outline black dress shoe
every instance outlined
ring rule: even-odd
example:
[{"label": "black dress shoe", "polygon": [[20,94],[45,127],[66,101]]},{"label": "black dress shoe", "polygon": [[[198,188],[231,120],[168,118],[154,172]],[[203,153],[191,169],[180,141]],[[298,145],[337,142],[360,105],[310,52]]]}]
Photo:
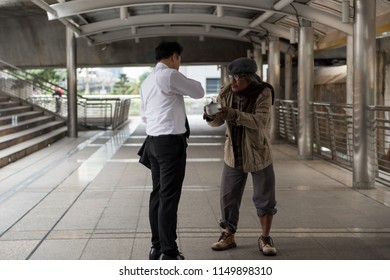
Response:
[{"label": "black dress shoe", "polygon": [[158,248],[156,248],[152,247],[149,253],[149,260],[158,260],[160,258],[161,254],[161,250]]},{"label": "black dress shoe", "polygon": [[169,255],[162,253],[159,258],[159,260],[185,260],[185,258],[183,254],[181,253],[178,254],[173,256],[174,255]]}]

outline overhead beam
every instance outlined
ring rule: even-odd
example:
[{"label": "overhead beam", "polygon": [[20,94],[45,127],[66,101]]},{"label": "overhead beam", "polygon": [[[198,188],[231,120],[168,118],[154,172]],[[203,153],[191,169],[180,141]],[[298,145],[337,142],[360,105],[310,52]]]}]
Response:
[{"label": "overhead beam", "polygon": [[[190,25],[217,26],[222,27],[242,29],[248,27],[249,20],[247,19],[235,17],[224,17],[218,18],[213,15],[199,14],[154,14],[152,15],[134,16],[129,18],[125,21],[118,19],[107,20],[80,26],[81,31],[79,36],[88,36],[108,31],[132,27],[133,26],[150,26],[171,24]],[[262,27],[252,28],[249,30],[265,34],[270,33],[282,37],[288,38],[289,34],[289,29],[266,23]]]},{"label": "overhead beam", "polygon": [[54,9],[48,4],[42,0],[31,0],[31,2],[38,6],[47,12],[47,13],[51,14],[56,17],[58,16],[57,11]]},{"label": "overhead beam", "polygon": [[[168,4],[166,2],[160,1],[152,2],[149,0],[136,0],[132,1],[126,0],[96,0],[92,1],[88,0],[80,0],[76,1],[72,1],[50,5],[52,8],[57,11],[57,16],[52,18],[49,14],[49,19],[57,19],[63,17],[68,17],[84,13],[93,12],[110,9],[117,8],[124,6],[130,7],[132,6],[164,4]],[[257,10],[269,10],[273,7],[274,0],[264,0],[260,1],[246,0],[235,1],[237,0],[209,0],[205,1],[183,0],[170,0],[169,4],[182,4],[214,6],[220,6]]]},{"label": "overhead beam", "polygon": [[[300,16],[308,20],[313,22],[317,22],[341,31],[349,35],[353,35],[353,25],[350,23],[342,23],[340,17],[320,10],[306,5],[294,2],[293,4],[295,8],[298,12],[298,16]],[[284,12],[291,13],[295,13],[295,10],[289,5],[282,9]]]},{"label": "overhead beam", "polygon": [[[49,19],[57,19],[64,23],[68,27],[73,29],[77,36],[86,36],[95,34],[100,32],[118,29],[125,28],[132,24],[138,27],[150,26],[151,24],[167,26],[170,24],[195,25],[204,25],[208,31],[211,26],[233,28],[241,30],[235,36],[242,37],[249,32],[259,32],[258,36],[263,36],[265,33],[282,38],[290,39],[289,29],[280,26],[263,22],[260,26],[252,27],[256,21],[249,22],[248,20],[235,17],[227,18],[231,22],[227,22],[225,16],[219,18],[214,15],[189,15],[184,21],[180,19],[180,14],[170,14],[170,19],[163,18],[152,15],[139,16],[136,20],[131,22],[114,20],[82,25],[77,27],[70,22],[68,17],[73,16],[81,16],[86,13],[116,8],[121,9],[141,5],[145,6],[153,4],[166,4],[166,2],[150,2],[150,0],[114,0],[110,1],[102,0],[80,0],[76,1],[69,1],[51,5],[48,13]],[[228,7],[264,11],[264,14],[271,13],[276,13],[288,16],[298,16],[307,20],[320,23],[334,28],[350,35],[352,34],[352,24],[343,24],[337,16],[303,4],[293,3],[295,10],[290,6],[282,7],[291,1],[289,0],[280,0],[275,3],[275,0],[266,0],[262,1],[244,0],[238,1],[234,0],[208,0],[207,2],[190,0],[171,0],[168,5],[180,4],[185,5],[203,5],[207,6],[214,5],[221,8]],[[30,0],[34,2],[45,2],[41,0]],[[212,36],[209,31],[205,36]],[[96,44],[90,41],[89,44]],[[161,18],[160,22],[157,18]],[[280,10],[275,11],[276,8]]]},{"label": "overhead beam", "polygon": [[[94,41],[90,45],[95,45],[108,44],[116,41],[127,40],[138,38],[144,38],[166,36],[194,36],[199,37],[199,36],[220,38],[246,42],[251,42],[261,47],[262,42],[263,42],[261,37],[255,38],[249,38],[245,37],[239,38],[236,36],[236,32],[224,29],[218,28],[214,28],[207,32],[203,26],[196,27],[192,26],[183,27],[173,26],[171,27],[151,27],[143,28],[138,30],[137,34],[132,35],[130,29],[126,29],[118,31],[101,34],[93,37]],[[295,51],[294,47],[287,43],[281,42],[281,52],[291,54],[289,55],[295,56]]]},{"label": "overhead beam", "polygon": [[[146,27],[138,30],[137,35],[132,35],[129,29],[125,29],[118,31],[110,32],[93,36],[94,41],[93,41],[92,45],[106,44],[112,42],[130,39],[134,39],[135,37],[142,38],[152,37],[167,36],[193,36],[216,37],[240,41],[250,42],[250,39],[245,37],[241,38],[237,38],[235,31],[231,31],[226,29],[218,28],[214,28],[208,32],[207,32],[203,26],[178,26],[164,27]],[[260,40],[254,38],[255,42]]]},{"label": "overhead beam", "polygon": [[[129,7],[133,6],[157,4],[164,4],[164,2],[157,2],[151,3],[150,0],[136,0],[132,1],[124,0],[113,0],[109,1],[103,0],[96,0],[92,1],[86,0],[78,0],[55,4],[49,6],[56,11],[57,15],[53,15],[52,13],[48,13],[49,19],[56,19],[74,16],[80,14],[115,8],[119,8],[123,6]],[[270,12],[292,16],[296,16],[295,10],[289,5],[279,10],[273,9],[275,0],[264,0],[260,1],[246,0],[242,0],[238,1],[234,0],[211,0],[205,1],[183,0],[170,0],[169,4],[181,4],[202,5],[211,6],[209,5],[221,6]],[[353,33],[352,24],[341,23],[340,18],[334,15],[306,5],[298,3],[293,3],[294,6],[298,12],[298,16],[311,21],[320,23],[342,31],[350,35]]]},{"label": "overhead beam", "polygon": [[[256,19],[252,21],[249,25],[249,27],[253,28],[256,27],[265,21],[276,13],[276,11],[280,10],[295,0],[279,0],[278,2],[274,4],[272,8],[275,10],[273,11],[267,11],[265,12]],[[239,33],[239,36],[243,36],[249,32],[249,30],[248,29],[244,29],[243,31]]]}]

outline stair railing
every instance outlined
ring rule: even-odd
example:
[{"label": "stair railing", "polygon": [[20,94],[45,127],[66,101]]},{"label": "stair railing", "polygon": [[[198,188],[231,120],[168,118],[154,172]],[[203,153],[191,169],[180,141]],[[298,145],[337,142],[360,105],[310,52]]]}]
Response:
[{"label": "stair railing", "polygon": [[[20,98],[34,105],[49,111],[58,116],[66,119],[68,113],[67,90],[56,84],[46,81],[27,72],[4,61],[0,60],[0,90],[4,92]],[[116,129],[128,120],[129,107],[131,102],[130,98],[84,97],[81,95],[77,95],[78,117],[79,123],[85,126]],[[63,93],[62,97],[57,101],[53,94],[57,88],[61,88]],[[60,103],[60,108],[56,108],[56,101]]]}]

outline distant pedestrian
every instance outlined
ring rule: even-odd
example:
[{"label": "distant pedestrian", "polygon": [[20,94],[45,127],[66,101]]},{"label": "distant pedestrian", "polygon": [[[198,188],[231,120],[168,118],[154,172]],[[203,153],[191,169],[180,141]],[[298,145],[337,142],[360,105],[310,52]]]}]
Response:
[{"label": "distant pedestrian", "polygon": [[55,112],[58,114],[62,113],[61,112],[62,100],[63,92],[62,88],[58,87],[56,87],[54,93],[53,92],[53,96],[55,99]]}]

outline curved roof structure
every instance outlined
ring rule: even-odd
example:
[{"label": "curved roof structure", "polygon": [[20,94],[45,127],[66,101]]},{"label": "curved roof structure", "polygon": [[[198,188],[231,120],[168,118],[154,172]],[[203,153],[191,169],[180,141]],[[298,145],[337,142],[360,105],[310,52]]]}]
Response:
[{"label": "curved roof structure", "polygon": [[[280,37],[287,42],[296,40],[296,31],[304,20],[311,22],[315,32],[315,44],[318,49],[323,49],[342,45],[345,41],[345,37],[353,32],[352,22],[354,13],[352,1],[348,0],[242,0],[179,0],[161,1],[139,0],[75,0],[71,1],[59,0],[30,0],[36,5],[46,11],[50,20],[57,20],[69,27],[75,32],[76,36],[84,38],[92,45],[106,44],[117,41],[132,39],[137,41],[147,37],[170,36],[185,36],[212,37],[251,42],[259,45],[270,36]],[[377,33],[390,32],[390,0],[377,0]],[[0,2],[12,2],[5,0]],[[27,2],[21,0],[17,2]]]},{"label": "curved roof structure", "polygon": [[[353,34],[354,6],[355,1],[351,0],[175,0],[165,1],[131,0],[0,0],[0,48],[1,58],[19,67],[63,67],[66,63],[64,55],[65,47],[65,26],[73,30],[77,38],[79,65],[90,66],[146,65],[153,61],[152,49],[163,38],[180,41],[186,48],[186,63],[191,64],[212,63],[216,64],[225,63],[235,57],[245,55],[249,49],[266,47],[268,41],[274,37],[280,38],[280,52],[296,55],[299,27],[310,24],[314,27],[315,58],[318,63],[334,65],[345,63],[347,35]],[[376,1],[376,25],[377,36],[390,35],[390,0],[369,0]]]}]

